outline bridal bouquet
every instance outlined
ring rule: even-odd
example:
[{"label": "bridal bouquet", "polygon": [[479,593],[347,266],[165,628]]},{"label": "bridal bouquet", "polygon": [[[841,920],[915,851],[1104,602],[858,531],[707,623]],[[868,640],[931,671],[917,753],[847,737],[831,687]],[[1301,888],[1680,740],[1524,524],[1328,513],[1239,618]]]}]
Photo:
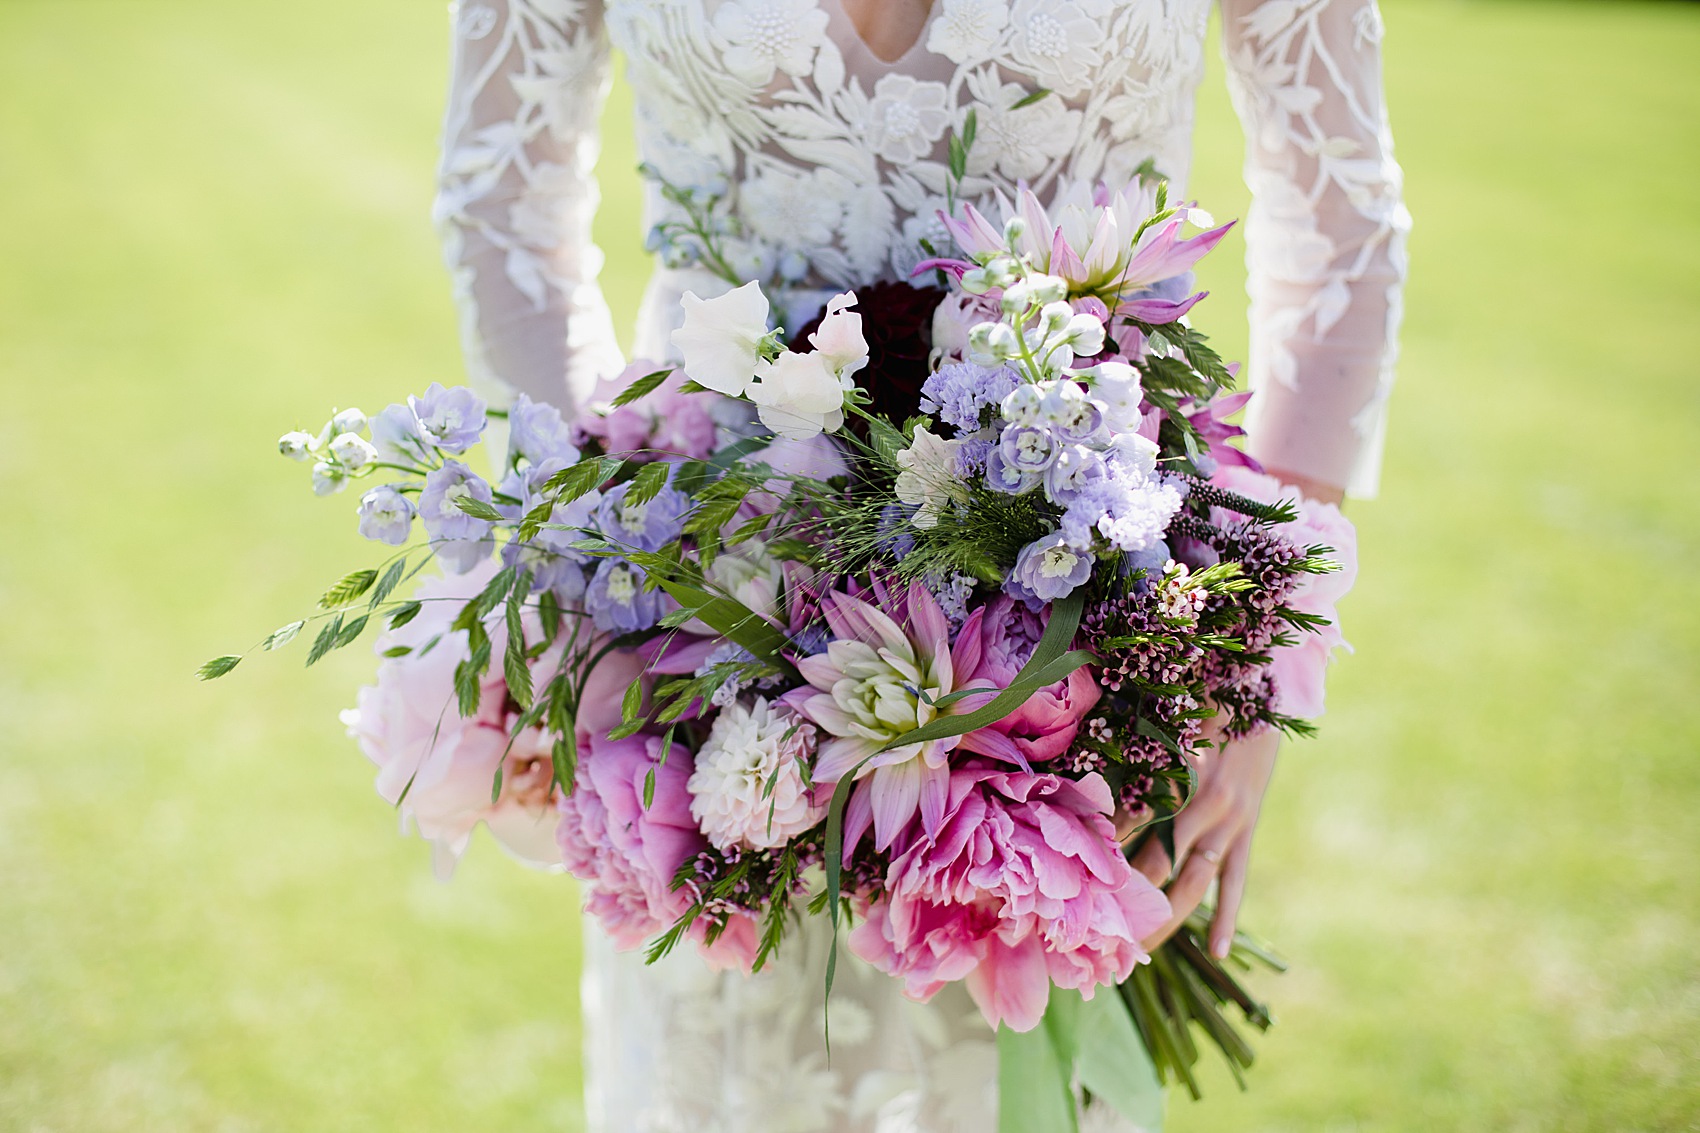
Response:
[{"label": "bridal bouquet", "polygon": [[[1064,197],[1054,218],[1027,192],[994,223],[971,206],[946,220],[956,252],[921,265],[940,286],[885,284],[835,296],[815,323],[786,333],[756,282],[684,302],[675,365],[637,364],[610,381],[578,422],[520,396],[506,414],[506,446],[488,477],[468,458],[496,416],[471,391],[435,386],[370,418],[351,410],[280,443],[326,495],[361,481],[360,533],[396,549],[385,562],[349,575],[323,595],[308,662],[378,626],[379,675],[344,719],[378,769],[378,789],[451,865],[480,821],[520,859],[565,868],[584,881],[589,910],[623,948],[698,947],[716,964],[760,970],[804,913],[852,923],[845,945],[921,1001],[962,980],[1022,1073],[1002,1079],[1006,1128],[1072,1128],[1075,1084],[1141,1117],[1140,1065],[1194,1088],[1195,1028],[1224,1051],[1237,1075],[1252,1055],[1225,1012],[1268,1026],[1239,974],[1269,954],[1244,935],[1224,962],[1207,955],[1201,917],[1150,956],[1141,943],[1169,920],[1168,900],[1128,862],[1188,801],[1209,718],[1228,739],[1271,727],[1300,732],[1321,708],[1321,673],[1338,638],[1332,606],[1350,582],[1352,531],[1335,509],[1292,498],[1234,445],[1232,374],[1189,324],[1188,271],[1226,232],[1145,182]],[[443,569],[402,598],[401,586],[433,560]],[[303,633],[305,619],[267,637],[270,650]],[[202,675],[223,676],[239,658],[210,661]]]}]

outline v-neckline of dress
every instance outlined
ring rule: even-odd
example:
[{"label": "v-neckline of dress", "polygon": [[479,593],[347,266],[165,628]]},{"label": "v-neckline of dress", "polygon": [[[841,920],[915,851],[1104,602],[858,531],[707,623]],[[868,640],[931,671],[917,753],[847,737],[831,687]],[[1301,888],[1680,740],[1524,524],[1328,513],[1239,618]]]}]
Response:
[{"label": "v-neckline of dress", "polygon": [[842,50],[852,45],[876,67],[886,71],[897,71],[919,54],[927,51],[925,46],[940,12],[943,0],[933,0],[927,15],[914,40],[904,52],[890,60],[884,59],[870,46],[841,0],[828,0],[829,17],[840,24],[846,33],[846,41],[839,41]]}]

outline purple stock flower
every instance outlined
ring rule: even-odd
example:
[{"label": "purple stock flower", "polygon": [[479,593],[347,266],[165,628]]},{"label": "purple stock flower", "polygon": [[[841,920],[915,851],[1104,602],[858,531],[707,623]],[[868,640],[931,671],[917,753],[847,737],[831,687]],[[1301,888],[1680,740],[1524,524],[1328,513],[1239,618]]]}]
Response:
[{"label": "purple stock flower", "polygon": [[1020,379],[1009,367],[990,368],[965,362],[945,365],[926,379],[921,388],[922,396],[919,407],[922,412],[937,415],[939,419],[963,432],[971,432],[980,429],[984,410],[1000,405],[1004,397],[1014,390]]},{"label": "purple stock flower", "polygon": [[954,473],[958,478],[965,480],[974,480],[986,471],[988,457],[994,450],[993,443],[980,437],[970,437],[963,439],[956,453]]},{"label": "purple stock flower", "polygon": [[641,568],[622,560],[606,559],[599,566],[586,591],[585,603],[597,628],[605,633],[630,632],[648,628],[658,621],[663,611],[663,594],[659,591],[644,590],[645,573]]},{"label": "purple stock flower", "polygon": [[439,383],[432,383],[422,396],[410,396],[409,404],[427,441],[445,452],[459,454],[477,443],[487,423],[485,402],[466,387],[445,388]]},{"label": "purple stock flower", "polygon": [[1029,543],[1020,553],[1011,575],[1003,589],[1013,597],[1030,601],[1051,602],[1065,597],[1089,579],[1095,558],[1089,551],[1072,545],[1060,531]]},{"label": "purple stock flower", "polygon": [[554,458],[568,465],[577,461],[578,451],[572,442],[572,433],[556,407],[550,404],[534,402],[522,392],[509,409],[509,465],[517,465],[521,457],[535,465]]},{"label": "purple stock flower", "polygon": [[359,533],[367,539],[397,546],[407,542],[416,511],[410,501],[392,486],[381,486],[368,491],[361,499],[359,507]]},{"label": "purple stock flower", "polygon": [[1181,496],[1175,488],[1159,478],[1133,480],[1118,474],[1116,465],[1110,464],[1112,474],[1083,488],[1069,505],[1061,520],[1061,533],[1073,546],[1089,547],[1095,532],[1118,549],[1131,553],[1143,552],[1163,539],[1169,522],[1181,506]]},{"label": "purple stock flower", "polygon": [[683,518],[690,508],[692,502],[686,494],[671,487],[663,487],[659,494],[647,502],[628,505],[625,501],[631,486],[630,481],[611,490],[602,498],[597,514],[597,524],[607,538],[614,542],[646,551],[655,551],[679,536],[682,531]]}]

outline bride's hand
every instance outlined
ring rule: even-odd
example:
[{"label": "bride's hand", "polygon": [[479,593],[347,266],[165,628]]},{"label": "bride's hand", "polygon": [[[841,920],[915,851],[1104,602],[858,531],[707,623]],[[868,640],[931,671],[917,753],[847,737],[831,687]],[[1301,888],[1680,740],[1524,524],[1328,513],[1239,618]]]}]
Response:
[{"label": "bride's hand", "polygon": [[1228,954],[1245,888],[1254,831],[1279,746],[1280,732],[1268,729],[1252,737],[1205,750],[1198,758],[1198,787],[1195,795],[1174,821],[1174,844],[1178,861],[1172,864],[1160,840],[1151,837],[1133,859],[1133,866],[1156,885],[1166,886],[1172,909],[1171,920],[1142,944],[1149,951],[1169,938],[1202,901],[1212,881],[1220,874],[1220,886],[1209,938],[1210,953],[1221,959]]}]

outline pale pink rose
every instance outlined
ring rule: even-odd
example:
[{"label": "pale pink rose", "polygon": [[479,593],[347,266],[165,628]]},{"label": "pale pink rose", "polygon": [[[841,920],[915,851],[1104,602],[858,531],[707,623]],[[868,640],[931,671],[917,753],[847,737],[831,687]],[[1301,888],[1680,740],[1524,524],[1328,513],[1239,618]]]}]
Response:
[{"label": "pale pink rose", "polygon": [[[675,744],[663,762],[661,737],[639,735],[616,741],[599,732],[580,745],[577,783],[573,794],[560,800],[556,836],[562,860],[575,876],[586,882],[586,906],[620,950],[635,950],[671,926],[693,903],[688,890],[672,890],[671,883],[681,865],[709,847],[691,813],[691,797],[687,787],[693,759],[684,747]],[[750,966],[759,940],[749,917],[735,917],[715,945],[703,948],[705,957],[718,966]],[[645,779],[654,770],[654,795],[648,809],[643,806]],[[707,924],[699,921],[691,934],[701,945]]]},{"label": "pale pink rose", "polygon": [[656,389],[636,402],[615,408],[612,399],[638,379],[666,367],[647,360],[635,360],[614,377],[599,379],[587,408],[575,421],[575,443],[582,445],[589,437],[599,440],[607,453],[631,453],[646,449],[706,460],[715,451],[715,424],[709,410],[716,395],[710,393],[684,394],[679,391],[686,378],[681,370],[676,370]]},{"label": "pale pink rose", "polygon": [[[962,748],[1000,757],[1013,763],[1025,759],[1029,764],[1055,759],[1065,754],[1074,741],[1082,719],[1100,699],[1100,688],[1085,667],[1075,670],[1067,679],[1037,691],[1007,717],[963,738]],[[1044,632],[1046,619],[1006,595],[1000,595],[989,604],[980,624],[982,650],[979,664],[969,679],[969,684],[1006,689],[1013,682]],[[1007,748],[1010,743],[1020,753],[1019,760]]]},{"label": "pale pink rose", "polygon": [[1289,602],[1297,610],[1327,618],[1330,623],[1315,632],[1299,633],[1296,646],[1272,650],[1270,672],[1277,693],[1273,705],[1278,712],[1309,720],[1324,713],[1326,671],[1336,647],[1350,648],[1340,630],[1337,606],[1354,584],[1358,568],[1356,530],[1336,506],[1313,500],[1271,476],[1243,466],[1223,465],[1211,480],[1215,485],[1264,502],[1296,498],[1298,506],[1297,522],[1282,529],[1282,533],[1300,546],[1322,545],[1334,548],[1328,555],[1341,565],[1341,570],[1328,574],[1302,576]]},{"label": "pale pink rose", "polygon": [[[424,656],[413,653],[380,661],[375,684],[360,689],[356,707],[342,713],[341,720],[379,770],[375,784],[380,795],[400,810],[404,830],[410,825],[434,845],[434,867],[445,877],[466,848],[475,827],[483,821],[504,848],[529,865],[559,866],[552,835],[555,791],[549,738],[536,728],[517,736],[510,749],[503,683],[499,664],[486,675],[478,713],[465,720],[458,715],[454,685],[454,668],[469,655],[464,631],[447,629],[465,601],[479,592],[498,568],[489,560],[467,575],[429,578],[415,594],[425,605],[409,625],[379,635],[373,648],[380,653],[398,645],[419,648],[441,633],[443,639]],[[488,626],[495,656],[505,647],[505,629],[498,618]],[[502,789],[493,803],[490,793],[499,766],[503,774]]]},{"label": "pale pink rose", "polygon": [[887,870],[886,887],[849,939],[853,953],[903,982],[906,995],[925,1002],[948,982],[961,979],[989,1023],[1024,1032],[1039,1024],[1052,982],[1091,997],[1097,987],[1122,982],[1147,956],[1139,942],[1166,922],[1170,909],[1164,894],[1130,867],[1115,840],[1110,788],[1095,772],[1076,782],[1054,775],[966,768],[952,772],[945,819],[933,836],[917,830]]}]

